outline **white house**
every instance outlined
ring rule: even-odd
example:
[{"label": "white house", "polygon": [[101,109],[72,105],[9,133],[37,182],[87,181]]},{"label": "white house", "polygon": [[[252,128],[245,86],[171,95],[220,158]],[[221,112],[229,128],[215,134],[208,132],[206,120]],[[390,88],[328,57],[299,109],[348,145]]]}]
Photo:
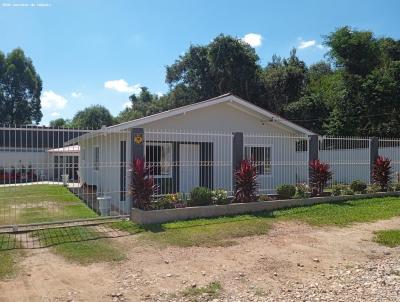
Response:
[{"label": "white house", "polygon": [[295,183],[307,180],[308,162],[308,155],[306,151],[308,144],[308,137],[314,133],[279,116],[263,109],[232,94],[226,94],[211,99],[116,125],[100,129],[69,141],[65,144],[78,144],[80,148],[80,157],[79,168],[81,184],[96,186],[97,194],[111,196],[114,205],[128,205],[130,199],[127,193],[130,179],[130,164],[133,158],[142,155],[152,168],[152,173],[159,186],[159,194],[175,192],[189,193],[195,186],[206,186],[212,188],[223,188],[233,191],[233,170],[238,161],[238,157],[251,159],[257,166],[260,191],[270,192],[275,190],[276,186],[283,183]]}]

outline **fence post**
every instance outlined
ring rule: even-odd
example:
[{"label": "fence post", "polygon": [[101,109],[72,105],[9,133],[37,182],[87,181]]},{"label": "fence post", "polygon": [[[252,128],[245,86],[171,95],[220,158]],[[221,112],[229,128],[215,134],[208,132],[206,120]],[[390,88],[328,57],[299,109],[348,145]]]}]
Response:
[{"label": "fence post", "polygon": [[[232,162],[233,176],[235,171],[240,165],[240,162],[244,159],[243,152],[243,147],[244,143],[243,134],[242,132],[234,132],[233,134],[232,147]],[[234,176],[232,180],[233,182],[233,188],[234,186]]]},{"label": "fence post", "polygon": [[142,128],[132,128],[131,133],[131,159],[132,161],[137,158],[143,158],[144,160],[144,129]]},{"label": "fence post", "polygon": [[372,174],[376,158],[379,156],[379,138],[375,137],[371,137],[370,140],[370,179],[370,183],[373,183]]},{"label": "fence post", "polygon": [[[310,162],[314,160],[318,160],[319,158],[319,140],[318,135],[309,135],[309,148],[308,161],[307,165],[309,165]],[[310,185],[310,168],[307,170],[309,171],[308,178],[308,182]]]}]

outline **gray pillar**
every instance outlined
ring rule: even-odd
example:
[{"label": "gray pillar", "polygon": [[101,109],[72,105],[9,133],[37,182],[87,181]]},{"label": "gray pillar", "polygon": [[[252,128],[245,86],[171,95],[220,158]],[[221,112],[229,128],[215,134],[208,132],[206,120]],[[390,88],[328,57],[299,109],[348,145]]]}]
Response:
[{"label": "gray pillar", "polygon": [[319,143],[318,139],[318,135],[310,135],[309,138],[309,161],[316,160],[320,159],[319,158],[319,148],[318,143]]},{"label": "gray pillar", "polygon": [[144,143],[145,145],[144,138],[145,140],[144,133],[144,129],[142,128],[133,128],[131,131],[131,159],[132,161],[137,158],[143,158],[144,160]]},{"label": "gray pillar", "polygon": [[234,131],[233,136],[232,149],[233,147],[232,154],[232,168],[234,173],[239,166],[240,166],[240,162],[244,159],[243,152],[243,148],[244,142],[243,137],[243,133],[239,132],[235,132]]},{"label": "gray pillar", "polygon": [[[309,160],[308,165],[311,161],[315,160],[318,160],[319,158],[319,142],[318,135],[310,135],[309,137],[309,141],[308,160]],[[310,168],[309,171],[309,179],[308,183],[310,184]]]},{"label": "gray pillar", "polygon": [[375,161],[379,155],[379,140],[377,137],[374,137],[370,138],[370,183],[374,182],[373,181],[372,177],[372,173],[375,162]]}]

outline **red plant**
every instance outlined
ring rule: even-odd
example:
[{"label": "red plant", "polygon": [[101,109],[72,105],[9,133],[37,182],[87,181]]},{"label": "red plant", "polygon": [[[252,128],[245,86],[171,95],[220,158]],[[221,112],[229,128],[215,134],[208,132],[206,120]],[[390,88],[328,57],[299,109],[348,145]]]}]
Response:
[{"label": "red plant", "polygon": [[150,176],[150,169],[146,166],[143,158],[137,158],[133,161],[132,170],[132,180],[130,188],[130,192],[132,195],[136,207],[143,210],[149,210],[151,202],[151,196],[156,192],[157,186],[154,182],[154,178]]},{"label": "red plant", "polygon": [[250,161],[246,160],[242,160],[239,168],[235,171],[234,175],[235,179],[235,201],[243,203],[248,202],[252,202],[257,200],[257,184],[256,179],[257,175],[256,171],[256,167],[252,165]]},{"label": "red plant", "polygon": [[312,193],[313,196],[322,194],[326,185],[329,180],[331,180],[333,174],[330,170],[330,166],[326,163],[322,162],[318,160],[313,160],[309,162],[310,174],[310,185]]},{"label": "red plant", "polygon": [[390,181],[391,175],[391,160],[382,156],[378,156],[375,161],[374,166],[372,171],[372,175],[373,183],[378,184],[384,192],[386,190]]}]

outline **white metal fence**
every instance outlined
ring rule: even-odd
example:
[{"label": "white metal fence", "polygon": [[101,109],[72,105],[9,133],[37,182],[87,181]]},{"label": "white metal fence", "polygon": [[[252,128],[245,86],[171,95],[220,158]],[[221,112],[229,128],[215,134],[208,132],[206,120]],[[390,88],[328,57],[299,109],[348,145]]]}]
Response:
[{"label": "white metal fence", "polygon": [[341,183],[348,184],[357,179],[366,183],[370,182],[370,138],[346,137],[324,137],[319,140],[319,158],[320,160],[329,164],[333,173],[332,183]]},{"label": "white metal fence", "polygon": [[[20,224],[46,223],[51,222],[125,216],[129,214],[132,203],[132,198],[129,192],[131,162],[133,158],[133,148],[132,129],[119,131],[114,128],[106,128],[95,131],[76,129],[57,129],[28,127],[0,127],[0,226]],[[234,188],[233,172],[236,167],[234,154],[240,149],[243,159],[250,159],[256,167],[258,174],[259,194],[268,194],[275,193],[276,187],[282,184],[295,184],[308,182],[310,145],[310,138],[302,135],[283,135],[260,133],[243,133],[243,140],[239,147],[234,144],[234,133],[224,132],[209,132],[166,129],[162,130],[144,129],[144,139],[142,145],[143,156],[151,169],[151,174],[158,186],[157,195],[180,192],[189,197],[193,188],[199,186],[215,189],[222,188],[233,194]],[[370,171],[371,139],[351,137],[320,137],[318,143],[319,160],[329,164],[333,172],[333,183],[349,183],[356,179],[370,183]],[[400,139],[386,139],[379,139],[379,154],[392,159],[393,177],[397,181],[400,168]]]}]

